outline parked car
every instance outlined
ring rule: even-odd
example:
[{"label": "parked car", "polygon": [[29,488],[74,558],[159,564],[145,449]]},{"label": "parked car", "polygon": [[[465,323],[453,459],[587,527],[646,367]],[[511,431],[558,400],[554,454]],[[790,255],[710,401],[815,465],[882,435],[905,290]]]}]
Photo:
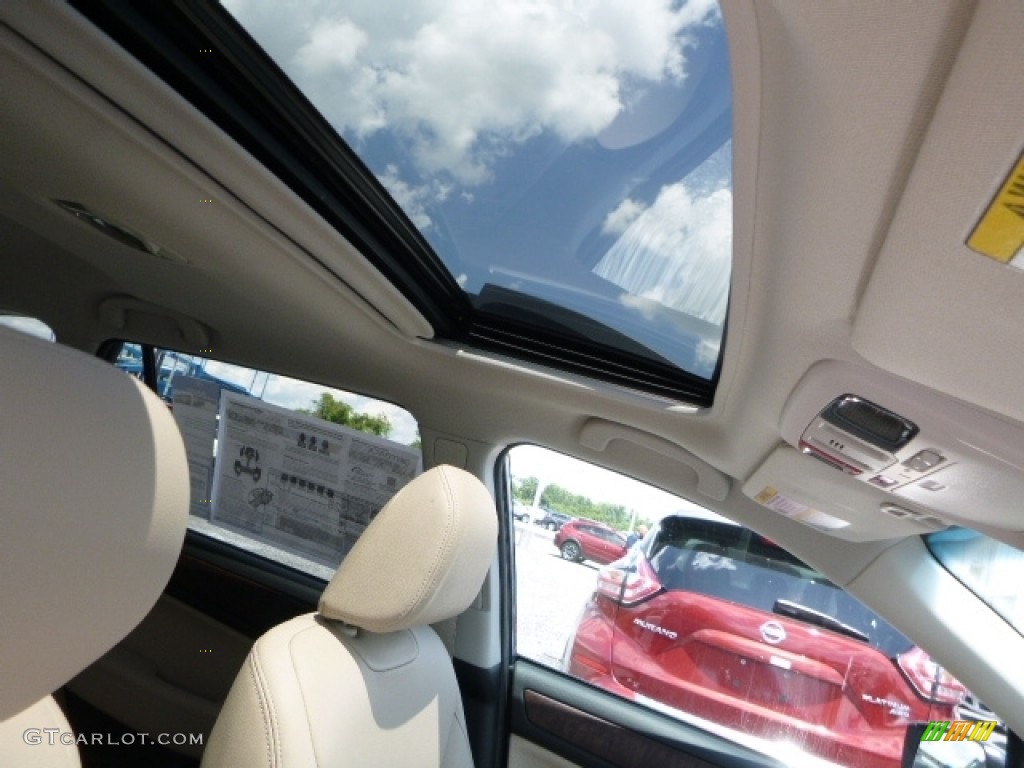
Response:
[{"label": "parked car", "polygon": [[625,697],[655,701],[674,710],[769,740],[783,730],[809,754],[856,768],[898,768],[908,722],[957,719],[957,707],[967,689],[896,629],[812,568],[752,531],[724,522],[669,515],[624,558],[601,569],[593,597],[584,610],[564,660],[565,671]]},{"label": "parked car", "polygon": [[511,506],[513,519],[521,522],[528,519],[528,514],[524,505],[513,499]]},{"label": "parked car", "polygon": [[571,520],[560,527],[554,538],[554,543],[564,559],[575,562],[590,560],[603,564],[609,563],[622,557],[626,552],[626,543],[624,538],[614,530],[602,523],[580,520]]},{"label": "parked car", "polygon": [[[0,358],[0,574],[0,723],[45,695],[55,692],[68,709],[66,731],[208,735],[237,674],[277,670],[245,661],[254,640],[277,625],[316,610],[335,569],[407,469],[455,465],[482,481],[503,511],[490,575],[464,615],[440,625],[460,675],[440,698],[409,685],[357,723],[345,714],[356,698],[322,673],[306,678],[317,692],[339,696],[324,738],[369,765],[402,764],[382,741],[360,748],[348,736],[423,733],[423,763],[597,768],[698,762],[718,768],[807,768],[811,759],[782,753],[798,737],[816,754],[849,745],[840,765],[884,758],[907,709],[916,716],[934,666],[915,643],[967,685],[1006,723],[1008,766],[1024,766],[1015,733],[1024,732],[1024,462],[1024,262],[1021,229],[1024,4],[1018,1],[610,0],[599,2],[135,2],[0,2],[0,320],[41,323],[62,351],[95,357],[95,366],[144,362],[149,387],[166,396],[160,359],[167,353],[274,377],[229,376],[265,402],[222,386],[216,407],[178,400],[190,481],[189,529],[172,578],[153,568],[144,582],[167,587],[148,617],[129,614],[121,589],[140,583],[127,550],[112,558],[101,537],[57,548],[54,535],[76,521],[110,522],[156,442],[102,473],[71,473],[148,429],[140,420],[81,447],[76,422],[46,409],[28,419],[7,381],[28,366],[14,344]],[[754,530],[722,552],[654,551],[606,571],[591,602],[598,571],[560,562],[547,534],[511,521],[511,491],[528,467],[511,453],[538,447],[551,455],[527,475],[646,520],[701,508]],[[326,388],[394,444],[347,436],[310,446],[306,412]],[[138,758],[106,736],[82,765],[199,765],[204,743],[140,745]],[[123,628],[142,624],[106,656],[95,640],[104,607],[125,605]],[[562,456],[638,481],[644,489],[619,494],[589,473],[561,472]],[[360,591],[361,603],[392,604],[406,580],[376,577]],[[770,594],[761,602],[695,585],[726,575]],[[56,364],[20,390],[44,396],[81,367]],[[88,576],[108,579],[66,612],[52,596]],[[153,547],[169,542],[130,510],[115,519]],[[409,531],[458,537],[459,530],[427,525],[416,507],[404,511]],[[579,679],[560,670],[570,631],[584,605],[573,658]],[[260,478],[234,469],[243,445],[259,450]],[[379,628],[338,626],[337,641],[356,647]],[[6,768],[24,730],[0,731],[0,763]],[[471,741],[457,762],[437,749],[456,731]],[[300,706],[268,707],[267,739]],[[379,546],[381,567],[424,551]],[[430,731],[428,717],[455,709],[459,727]],[[588,556],[566,523],[563,556]],[[30,548],[52,543],[56,558],[44,569]],[[829,648],[850,655],[838,685]],[[104,392],[82,386],[84,417]],[[428,646],[397,643],[382,663]],[[845,600],[832,585],[851,589],[871,610]],[[61,504],[35,492],[65,490]],[[941,700],[926,715],[949,716]]]},{"label": "parked car", "polygon": [[517,521],[527,523],[534,522],[544,514],[542,510],[531,505],[526,505],[513,500],[512,510],[513,518]]},{"label": "parked car", "polygon": [[573,519],[572,516],[553,510],[541,508],[544,515],[533,521],[538,525],[552,531],[557,531],[566,523]]}]

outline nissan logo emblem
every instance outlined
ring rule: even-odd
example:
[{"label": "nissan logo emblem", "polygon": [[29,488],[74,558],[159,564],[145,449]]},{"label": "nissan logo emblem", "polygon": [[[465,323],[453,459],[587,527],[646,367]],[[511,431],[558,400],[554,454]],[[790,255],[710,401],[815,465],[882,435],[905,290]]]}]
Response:
[{"label": "nissan logo emblem", "polygon": [[785,640],[787,635],[783,626],[778,621],[769,621],[760,626],[760,632],[764,641],[775,646]]}]

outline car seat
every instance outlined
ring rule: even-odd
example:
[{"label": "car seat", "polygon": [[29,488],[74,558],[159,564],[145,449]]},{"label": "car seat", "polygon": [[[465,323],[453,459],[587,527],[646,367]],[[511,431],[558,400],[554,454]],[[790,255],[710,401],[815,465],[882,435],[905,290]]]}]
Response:
[{"label": "car seat", "polygon": [[327,768],[397,766],[404,768],[471,768],[472,764],[461,699],[448,651],[430,624],[447,621],[465,611],[476,597],[495,554],[498,518],[492,498],[479,480],[462,470],[441,465],[414,479],[394,496],[360,537],[323,593],[318,611],[279,625],[257,640],[224,705],[203,756],[203,767]]},{"label": "car seat", "polygon": [[0,764],[6,767],[80,765],[68,722],[51,694],[121,640],[145,617],[165,587],[179,556],[189,508],[189,478],[183,441],[167,406],[135,379],[103,361],[64,346],[0,327],[0,402],[4,415],[0,423],[0,509],[3,531],[0,537],[0,611]]}]

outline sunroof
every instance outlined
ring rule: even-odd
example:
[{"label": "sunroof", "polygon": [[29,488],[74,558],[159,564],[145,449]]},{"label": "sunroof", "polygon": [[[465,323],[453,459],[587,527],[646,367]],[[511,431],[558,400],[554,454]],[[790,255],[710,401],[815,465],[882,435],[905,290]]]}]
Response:
[{"label": "sunroof", "polygon": [[679,369],[709,383],[716,374],[727,311],[732,248],[731,91],[724,29],[718,3],[621,0],[582,3],[509,0],[393,3],[373,1],[285,3],[274,0],[227,0],[226,7],[339,133],[399,204],[485,321],[570,344],[580,339],[591,353],[607,350],[628,366],[631,360]]}]

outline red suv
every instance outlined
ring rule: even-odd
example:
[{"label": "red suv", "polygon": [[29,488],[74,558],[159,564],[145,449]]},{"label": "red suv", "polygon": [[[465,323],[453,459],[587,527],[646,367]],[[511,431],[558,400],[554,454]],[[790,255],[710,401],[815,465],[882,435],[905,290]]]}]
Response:
[{"label": "red suv", "polygon": [[955,707],[966,692],[963,686],[888,623],[817,572],[761,536],[731,523],[669,516],[623,558],[599,571],[596,589],[566,650],[565,671],[620,695],[723,726],[757,744],[788,742],[804,753],[852,768],[898,768],[906,727],[909,721],[956,720]]},{"label": "red suv", "polygon": [[554,537],[554,543],[559,549],[563,558],[575,562],[590,560],[603,564],[619,559],[626,553],[626,541],[621,535],[609,527],[600,523],[577,519],[564,523]]}]

